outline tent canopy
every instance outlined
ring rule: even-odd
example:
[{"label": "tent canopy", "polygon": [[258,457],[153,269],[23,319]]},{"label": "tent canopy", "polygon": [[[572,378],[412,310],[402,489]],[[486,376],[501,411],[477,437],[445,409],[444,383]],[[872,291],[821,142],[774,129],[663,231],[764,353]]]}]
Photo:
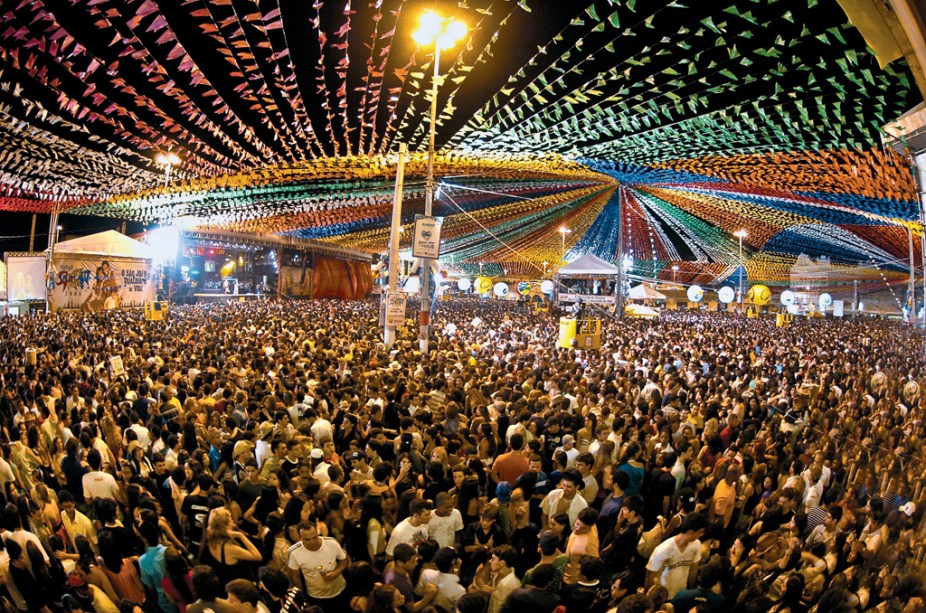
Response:
[{"label": "tent canopy", "polygon": [[659,312],[646,306],[633,304],[629,304],[625,309],[626,316],[651,319],[659,316]]},{"label": "tent canopy", "polygon": [[604,276],[607,275],[618,275],[620,271],[619,268],[598,257],[591,253],[587,253],[562,268],[558,272],[559,276],[593,275]]},{"label": "tent canopy", "polygon": [[644,284],[641,284],[632,288],[628,293],[628,298],[634,300],[665,300],[667,296]]},{"label": "tent canopy", "polygon": [[114,257],[136,258],[149,259],[153,257],[153,250],[150,246],[122,234],[114,230],[110,230],[57,243],[53,248],[56,254],[70,253],[75,254],[81,254],[104,255]]}]

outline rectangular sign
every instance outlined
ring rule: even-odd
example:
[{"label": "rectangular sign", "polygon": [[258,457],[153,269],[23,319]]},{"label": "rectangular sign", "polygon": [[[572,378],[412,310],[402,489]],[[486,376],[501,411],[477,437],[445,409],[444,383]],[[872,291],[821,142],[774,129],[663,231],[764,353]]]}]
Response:
[{"label": "rectangular sign", "polygon": [[559,293],[556,299],[560,302],[579,302],[580,300],[584,303],[591,304],[604,304],[611,305],[616,304],[616,296],[590,295],[583,295],[567,293]]},{"label": "rectangular sign", "polygon": [[836,317],[844,317],[844,300],[835,300],[833,303],[833,315]]},{"label": "rectangular sign", "polygon": [[386,325],[390,327],[400,327],[405,325],[406,321],[406,295],[397,293],[386,295]]},{"label": "rectangular sign", "polygon": [[440,254],[440,249],[441,229],[443,218],[439,217],[432,217],[421,215],[416,215],[414,236],[412,252],[413,257],[429,259],[438,259]]},{"label": "rectangular sign", "polygon": [[49,299],[52,311],[63,308],[96,311],[127,307],[143,307],[145,302],[154,300],[156,292],[155,278],[150,269],[150,260],[120,258],[88,255],[84,256],[55,256],[53,273],[49,281],[50,289]]}]

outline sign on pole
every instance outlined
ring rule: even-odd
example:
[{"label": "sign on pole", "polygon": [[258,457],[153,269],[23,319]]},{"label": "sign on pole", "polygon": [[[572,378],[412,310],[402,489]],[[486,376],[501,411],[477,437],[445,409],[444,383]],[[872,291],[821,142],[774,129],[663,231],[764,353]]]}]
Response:
[{"label": "sign on pole", "polygon": [[413,257],[427,259],[439,259],[440,247],[441,229],[443,218],[421,215],[416,215],[415,224],[415,229],[412,253]]},{"label": "sign on pole", "polygon": [[390,327],[400,327],[405,325],[406,317],[406,294],[393,293],[386,296],[386,325]]}]

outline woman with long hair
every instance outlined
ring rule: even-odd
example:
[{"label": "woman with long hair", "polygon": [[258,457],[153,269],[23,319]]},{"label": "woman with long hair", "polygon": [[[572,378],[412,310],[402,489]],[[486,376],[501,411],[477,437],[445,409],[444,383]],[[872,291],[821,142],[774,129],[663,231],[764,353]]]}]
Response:
[{"label": "woman with long hair", "polygon": [[385,552],[386,542],[386,531],[383,516],[383,497],[376,494],[367,494],[363,499],[360,518],[360,526],[366,536],[366,544],[367,560],[373,564],[380,561]]},{"label": "woman with long hair", "polygon": [[111,583],[115,592],[119,597],[133,601],[139,604],[144,604],[146,597],[144,588],[136,565],[138,558],[135,556],[124,558],[122,554],[122,546],[117,541],[112,531],[102,531],[99,538],[100,562],[100,567]]},{"label": "woman with long hair", "polygon": [[399,613],[406,600],[402,594],[395,586],[386,584],[375,587],[369,596],[366,613]]},{"label": "woman with long hair", "polygon": [[110,580],[100,567],[91,545],[90,541],[81,535],[78,535],[75,540],[75,546],[79,558],[77,562],[76,569],[87,583],[92,584],[99,588],[114,602],[119,599]]},{"label": "woman with long hair", "polygon": [[213,567],[223,586],[233,579],[257,577],[253,567],[247,563],[261,562],[262,554],[246,535],[233,525],[231,513],[225,507],[212,510],[209,516],[204,540],[200,553],[201,563],[208,564]]},{"label": "woman with long hair", "polygon": [[186,613],[186,607],[197,599],[193,592],[192,579],[192,573],[187,560],[176,547],[168,547],[164,554],[165,572],[162,581],[162,589],[168,597],[178,608],[180,613]]},{"label": "woman with long hair", "polygon": [[274,511],[267,516],[265,522],[266,531],[262,540],[263,560],[264,564],[282,572],[286,572],[288,557],[288,550],[291,544],[285,537],[285,524],[283,516],[280,512]]}]

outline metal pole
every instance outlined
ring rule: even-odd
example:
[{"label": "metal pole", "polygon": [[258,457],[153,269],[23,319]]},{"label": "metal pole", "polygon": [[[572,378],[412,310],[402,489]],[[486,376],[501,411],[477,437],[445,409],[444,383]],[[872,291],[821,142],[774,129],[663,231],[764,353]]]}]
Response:
[{"label": "metal pole", "polygon": [[909,309],[908,320],[911,323],[916,320],[916,303],[915,296],[916,284],[912,229],[908,225],[907,229],[908,233],[909,274],[908,291],[908,305]]},{"label": "metal pole", "polygon": [[[401,143],[399,147],[396,181],[390,233],[388,283],[386,297],[394,295],[397,290],[397,281],[399,270],[399,246],[404,177],[405,156],[407,151],[407,144]],[[394,326],[384,325],[384,343],[390,350],[395,342],[396,331]]]},{"label": "metal pole", "polygon": [[[55,206],[50,217],[49,233],[48,256],[48,272],[49,278],[53,280],[55,271],[53,262],[54,250],[54,246],[57,240],[58,232],[57,228],[59,215],[57,203]],[[46,314],[50,312],[50,282],[46,282]]]},{"label": "metal pole", "polygon": [[617,315],[620,319],[624,314],[623,301],[624,261],[624,247],[623,208],[622,187],[618,186],[618,230],[619,234],[618,241],[618,276],[617,299]]},{"label": "metal pole", "polygon": [[[434,163],[438,89],[440,54],[440,40],[435,40],[434,70],[432,84],[429,130],[425,203],[425,216],[431,216],[433,207],[434,183]],[[429,321],[431,304],[429,287],[431,260],[422,258],[420,274],[421,281],[420,285],[419,348],[425,356],[428,352]]]},{"label": "metal pole", "polygon": [[35,235],[36,231],[37,215],[35,212],[32,216],[30,237],[29,250],[30,252],[34,252]]},{"label": "metal pole", "polygon": [[743,255],[742,251],[743,247],[743,237],[739,235],[739,294],[738,301],[741,306],[743,303],[743,274],[744,270]]},{"label": "metal pole", "polygon": [[566,233],[567,232],[563,231],[561,232],[562,238],[562,254],[560,268],[565,264],[565,239]]}]

